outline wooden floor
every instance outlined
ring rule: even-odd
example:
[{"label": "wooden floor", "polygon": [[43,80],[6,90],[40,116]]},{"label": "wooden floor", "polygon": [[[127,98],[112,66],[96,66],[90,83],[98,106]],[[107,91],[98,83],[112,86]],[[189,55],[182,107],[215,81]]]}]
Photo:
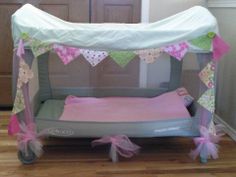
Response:
[{"label": "wooden floor", "polygon": [[101,147],[93,149],[90,146],[90,139],[63,139],[49,139],[44,141],[44,154],[34,165],[21,165],[17,158],[16,153],[17,151],[15,138],[9,137],[6,130],[9,114],[8,112],[0,112],[0,177],[215,177],[236,177],[236,143],[231,140],[228,136],[225,136],[221,142],[220,154],[220,158],[216,160],[211,160],[206,164],[200,164],[198,160],[192,161],[188,156],[190,149],[194,147],[191,138],[165,138],[141,139],[136,139],[133,141],[142,146],[142,150],[139,155],[131,159],[120,159],[120,162],[114,164],[110,162],[107,156],[107,152],[108,148],[103,148]]}]

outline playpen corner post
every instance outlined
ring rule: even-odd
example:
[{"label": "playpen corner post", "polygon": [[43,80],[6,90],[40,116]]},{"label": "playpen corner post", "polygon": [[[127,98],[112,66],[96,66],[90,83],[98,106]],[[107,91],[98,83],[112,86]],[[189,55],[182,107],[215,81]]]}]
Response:
[{"label": "playpen corner post", "polygon": [[169,90],[171,91],[177,89],[179,86],[180,88],[181,83],[182,67],[183,62],[182,60],[180,61],[175,58],[171,56],[170,57],[170,63],[171,71],[170,75]]}]

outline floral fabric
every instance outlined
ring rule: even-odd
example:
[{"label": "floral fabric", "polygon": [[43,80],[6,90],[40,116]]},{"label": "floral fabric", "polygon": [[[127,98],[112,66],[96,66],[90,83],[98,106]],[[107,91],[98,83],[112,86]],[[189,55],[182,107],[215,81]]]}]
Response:
[{"label": "floral fabric", "polygon": [[179,60],[182,60],[185,55],[188,51],[189,46],[188,45],[186,42],[181,42],[183,43],[169,45],[163,48],[163,49],[165,52]]},{"label": "floral fabric", "polygon": [[25,106],[24,97],[21,89],[17,89],[17,90],[14,103],[12,113],[15,114],[19,113],[20,112],[25,109]]},{"label": "floral fabric", "polygon": [[22,33],[21,38],[30,46],[33,53],[35,57],[37,57],[51,50],[52,50],[53,46],[52,44],[47,43],[43,42],[40,40],[32,38],[26,33]]},{"label": "floral fabric", "polygon": [[215,63],[213,62],[209,62],[211,63],[208,63],[206,67],[199,73],[199,76],[202,82],[209,88],[214,88],[214,77],[215,67]]},{"label": "floral fabric", "polygon": [[208,89],[204,94],[203,92],[203,95],[199,98],[198,103],[206,109],[212,113],[215,111],[215,91],[212,87],[212,89]]},{"label": "floral fabric", "polygon": [[134,60],[135,54],[133,52],[127,51],[113,51],[109,53],[109,54],[115,62],[119,65],[124,68],[133,58]]},{"label": "floral fabric", "polygon": [[64,45],[54,44],[53,47],[54,50],[57,54],[64,64],[65,65],[69,64],[72,61],[80,55],[80,49],[78,48],[66,46]]},{"label": "floral fabric", "polygon": [[139,58],[147,63],[152,63],[156,61],[161,54],[162,50],[160,48],[156,48],[154,49],[148,49],[140,50],[133,52],[138,55],[139,55]]},{"label": "floral fabric", "polygon": [[81,49],[81,52],[84,57],[93,67],[95,66],[103,60],[108,56],[108,53],[105,51],[98,51],[86,49]]},{"label": "floral fabric", "polygon": [[27,63],[25,63],[24,59],[20,59],[19,68],[19,72],[17,84],[17,88],[19,89],[23,86],[21,85],[28,83],[29,80],[33,78],[33,73],[29,67]]}]

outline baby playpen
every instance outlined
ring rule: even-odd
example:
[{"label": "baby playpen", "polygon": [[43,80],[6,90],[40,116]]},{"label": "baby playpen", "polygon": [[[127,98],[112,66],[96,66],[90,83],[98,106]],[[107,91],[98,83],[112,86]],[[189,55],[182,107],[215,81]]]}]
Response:
[{"label": "baby playpen", "polygon": [[[12,33],[14,42],[13,71],[13,84],[14,104],[8,131],[10,135],[17,135],[18,147],[18,156],[22,163],[27,164],[34,162],[41,153],[42,149],[40,138],[49,136],[56,137],[79,137],[100,138],[92,142],[93,146],[111,143],[110,156],[113,161],[117,161],[118,154],[126,157],[130,157],[138,152],[140,147],[132,143],[128,137],[155,137],[176,136],[193,137],[197,148],[190,153],[194,159],[199,155],[202,162],[206,162],[208,158],[217,158],[217,143],[220,139],[213,122],[213,118],[215,106],[215,74],[218,62],[224,53],[228,51],[229,47],[218,34],[217,21],[207,9],[197,6],[170,17],[154,23],[144,24],[84,24],[67,22],[44,12],[31,5],[26,4],[14,13],[12,17]],[[186,53],[195,53],[199,64],[199,99],[195,99],[189,95],[186,89],[181,87],[182,60]],[[162,57],[167,55],[171,58]]]}]

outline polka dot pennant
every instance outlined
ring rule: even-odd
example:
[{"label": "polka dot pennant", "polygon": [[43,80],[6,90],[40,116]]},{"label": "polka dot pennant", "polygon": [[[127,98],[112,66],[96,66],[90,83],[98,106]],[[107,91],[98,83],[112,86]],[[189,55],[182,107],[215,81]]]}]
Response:
[{"label": "polka dot pennant", "polygon": [[86,49],[81,49],[81,53],[86,60],[94,67],[95,66],[103,60],[108,56],[108,53],[105,51],[98,51]]}]

